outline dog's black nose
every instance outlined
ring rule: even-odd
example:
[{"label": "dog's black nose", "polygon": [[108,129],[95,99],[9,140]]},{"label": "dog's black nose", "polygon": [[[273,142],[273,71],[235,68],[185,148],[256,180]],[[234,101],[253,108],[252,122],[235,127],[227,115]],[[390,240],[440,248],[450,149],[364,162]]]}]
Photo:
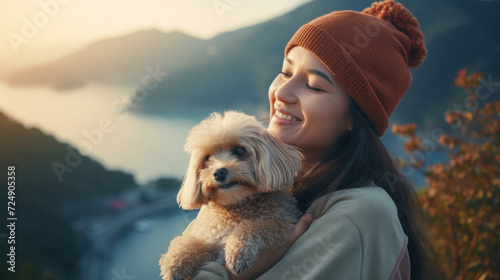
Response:
[{"label": "dog's black nose", "polygon": [[221,169],[217,169],[214,174],[213,174],[216,181],[221,182],[225,180],[228,173],[228,170],[225,168],[219,168]]}]

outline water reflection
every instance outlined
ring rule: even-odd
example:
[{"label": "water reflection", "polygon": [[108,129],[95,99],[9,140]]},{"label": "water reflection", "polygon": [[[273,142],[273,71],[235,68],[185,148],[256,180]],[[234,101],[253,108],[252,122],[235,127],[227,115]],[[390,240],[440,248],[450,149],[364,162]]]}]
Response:
[{"label": "water reflection", "polygon": [[144,231],[144,226],[141,226],[139,230],[132,228],[118,239],[111,248],[109,275],[109,279],[113,279],[114,276],[113,271],[123,276],[123,271],[130,276],[135,276],[135,279],[160,279],[160,269],[158,262],[161,255],[167,251],[170,240],[176,236],[180,235],[197,213],[196,211],[183,211],[178,209],[161,212],[141,221],[143,224],[148,223],[148,229]]}]

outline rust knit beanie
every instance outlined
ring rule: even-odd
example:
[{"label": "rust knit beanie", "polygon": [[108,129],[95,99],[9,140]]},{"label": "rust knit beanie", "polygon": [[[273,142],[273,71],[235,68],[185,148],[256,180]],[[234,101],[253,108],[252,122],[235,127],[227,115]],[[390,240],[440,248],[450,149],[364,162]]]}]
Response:
[{"label": "rust knit beanie", "polygon": [[411,76],[409,68],[416,68],[422,63],[427,53],[423,40],[423,36],[416,18],[402,5],[391,0],[376,2],[362,12],[348,11],[338,11],[319,17],[304,25],[297,31],[286,46],[285,57],[294,46],[302,46],[315,55],[330,71],[371,122],[380,137],[388,127],[388,118],[411,84]]}]

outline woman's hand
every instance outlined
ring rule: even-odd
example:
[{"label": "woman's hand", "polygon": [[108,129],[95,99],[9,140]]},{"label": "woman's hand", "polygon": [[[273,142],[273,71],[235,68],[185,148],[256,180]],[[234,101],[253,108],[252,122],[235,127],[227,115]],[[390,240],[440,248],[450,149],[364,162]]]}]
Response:
[{"label": "woman's hand", "polygon": [[244,280],[255,279],[261,275],[272,267],[284,256],[287,251],[292,245],[309,227],[314,217],[310,214],[306,214],[301,217],[297,223],[291,236],[288,240],[283,246],[264,252],[259,258],[252,269],[248,270],[244,275],[237,276],[231,273],[231,271],[226,268],[230,280]]}]

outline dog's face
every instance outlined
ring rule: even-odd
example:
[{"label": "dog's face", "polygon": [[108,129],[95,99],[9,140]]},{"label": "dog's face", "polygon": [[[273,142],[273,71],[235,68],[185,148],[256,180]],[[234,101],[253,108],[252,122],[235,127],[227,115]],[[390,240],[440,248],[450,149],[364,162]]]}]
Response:
[{"label": "dog's face", "polygon": [[223,115],[215,113],[192,129],[188,137],[185,149],[191,156],[189,166],[177,198],[179,205],[184,209],[195,209],[210,201],[218,204],[227,205],[235,204],[256,192],[280,191],[292,185],[296,172],[300,170],[301,157],[297,149],[275,140],[255,118],[238,112],[230,111]]}]

